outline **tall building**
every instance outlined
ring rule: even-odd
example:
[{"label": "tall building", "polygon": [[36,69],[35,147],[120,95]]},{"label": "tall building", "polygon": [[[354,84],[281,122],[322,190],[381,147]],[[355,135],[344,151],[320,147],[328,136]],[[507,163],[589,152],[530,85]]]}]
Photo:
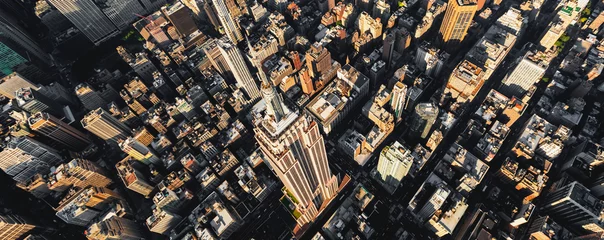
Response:
[{"label": "tall building", "polygon": [[69,125],[57,118],[47,113],[40,112],[33,115],[28,119],[28,123],[31,129],[71,149],[78,151],[83,150],[91,144],[90,139],[85,134]]},{"label": "tall building", "polygon": [[147,218],[145,222],[150,231],[160,234],[169,235],[171,229],[175,227],[182,219],[182,217],[176,214],[157,208],[153,210],[153,215]]},{"label": "tall building", "polygon": [[33,222],[18,215],[12,214],[5,215],[1,213],[0,218],[0,239],[8,239],[6,240],[15,239],[23,239],[30,234],[38,233],[42,233],[49,230],[41,227],[33,223]]},{"label": "tall building", "polygon": [[115,192],[109,189],[100,187],[91,187],[93,186],[70,192],[59,204],[59,205],[56,209],[56,216],[58,217],[66,223],[81,226],[86,226],[92,222],[97,216],[111,207],[111,203],[122,198]]},{"label": "tall building", "polygon": [[122,150],[123,151],[133,158],[142,162],[148,165],[151,164],[159,164],[162,162],[154,151],[138,141],[131,137],[129,137],[122,141],[119,141],[119,145]]},{"label": "tall building", "polygon": [[325,72],[330,69],[332,65],[332,61],[330,52],[319,43],[317,42],[310,46],[312,47],[306,52],[306,62],[309,69],[309,73],[312,78],[317,78],[321,76]]},{"label": "tall building", "polygon": [[394,55],[395,43],[396,39],[395,32],[390,30],[384,39],[383,44],[382,58],[381,58],[385,63],[386,61],[387,68],[391,68],[390,67],[392,63],[392,59]]},{"label": "tall building", "polygon": [[121,139],[126,139],[131,133],[132,130],[115,118],[109,113],[100,108],[87,113],[81,121],[82,126],[87,130],[94,134],[100,138],[106,141],[111,140],[116,142]]},{"label": "tall building", "polygon": [[95,1],[101,10],[111,21],[119,30],[124,30],[130,26],[130,24],[139,18],[139,16],[148,14],[147,12],[140,3],[139,1],[117,0],[108,0],[103,2],[99,1]]},{"label": "tall building", "polygon": [[243,40],[243,36],[237,25],[231,15],[225,3],[225,0],[212,0],[214,6],[219,20],[222,26],[222,28],[229,40],[234,43],[238,43],[239,41]]},{"label": "tall building", "polygon": [[144,175],[140,169],[142,164],[137,161],[132,160],[128,157],[117,163],[115,167],[119,176],[127,188],[144,196],[147,197],[150,195],[154,188],[154,186],[148,183],[145,179]]},{"label": "tall building", "polygon": [[[0,94],[10,99],[14,99],[16,91],[22,88],[28,88],[36,90],[40,89],[33,83],[26,78],[18,73],[14,72],[8,75],[3,77],[0,81]],[[0,52],[0,56],[2,56],[1,54]]]},{"label": "tall building", "polygon": [[437,118],[439,114],[439,110],[437,106],[433,103],[420,103],[416,105],[414,115],[413,113],[411,125],[410,127],[412,132],[413,132],[418,136],[422,138],[426,138],[430,132],[434,123],[435,123]]},{"label": "tall building", "polygon": [[149,13],[155,11],[159,9],[163,6],[167,4],[167,1],[165,0],[138,0],[141,4],[147,11]]},{"label": "tall building", "polygon": [[263,96],[268,108],[263,116],[254,120],[255,126],[254,130],[256,139],[269,164],[285,186],[288,192],[297,200],[296,207],[301,214],[297,221],[300,225],[312,222],[321,210],[321,206],[336,195],[338,181],[329,168],[323,137],[319,131],[318,124],[308,116],[301,115],[296,111],[292,111],[282,102],[280,97],[275,96],[275,91],[273,86],[265,80],[263,87]]},{"label": "tall building", "polygon": [[35,13],[42,23],[48,28],[50,33],[55,36],[59,35],[66,30],[72,26],[68,19],[56,9],[51,6],[47,1],[37,1],[35,8]]},{"label": "tall building", "polygon": [[81,102],[85,109],[92,111],[99,108],[106,108],[108,103],[102,98],[99,92],[94,90],[89,84],[85,83],[81,83],[75,87],[75,91],[76,95]]},{"label": "tall building", "polygon": [[[79,29],[90,41],[96,45],[118,34],[119,30],[116,26],[110,19],[93,0],[49,0],[50,3],[62,13],[65,17],[71,21],[73,25]],[[135,1],[127,1],[131,3]]]},{"label": "tall building", "polygon": [[392,89],[391,94],[390,105],[392,109],[394,118],[395,118],[395,123],[400,123],[402,120],[404,110],[406,105],[407,93],[407,85],[403,84],[400,80],[399,82],[395,83]]},{"label": "tall building", "polygon": [[259,99],[261,95],[257,85],[253,78],[239,49],[232,42],[227,39],[223,38],[219,39],[216,41],[221,53],[225,59],[229,66],[234,77],[237,82],[238,87],[241,87],[246,93],[249,98],[249,100],[253,102]]},{"label": "tall building", "polygon": [[7,9],[0,9],[0,77],[8,75],[15,71],[19,66],[23,66],[23,64],[30,62],[38,66],[43,67],[52,65],[52,61],[49,54],[44,51],[40,45],[21,25],[19,21],[23,19],[17,19],[9,14]]},{"label": "tall building", "polygon": [[529,51],[520,59],[515,67],[503,81],[499,91],[509,97],[513,97],[522,98],[527,91],[535,84],[539,82],[544,74],[548,66],[548,63],[540,58],[540,52]]},{"label": "tall building", "polygon": [[88,239],[101,240],[135,240],[144,239],[145,237],[144,231],[140,225],[134,221],[114,215],[112,217],[103,219],[93,223],[86,229],[85,234]]},{"label": "tall building", "polygon": [[377,168],[378,177],[382,180],[386,188],[390,193],[394,193],[399,185],[403,177],[407,175],[413,164],[414,158],[411,154],[411,150],[405,147],[397,141],[395,141],[389,146],[384,147],[380,153]]},{"label": "tall building", "polygon": [[17,182],[24,183],[38,173],[45,174],[49,172],[50,167],[60,163],[62,159],[59,153],[54,149],[28,137],[23,136],[5,139],[0,154],[0,168]]},{"label": "tall building", "polygon": [[198,30],[198,28],[190,14],[191,11],[181,2],[175,2],[173,5],[167,6],[162,7],[162,11],[164,14],[173,25],[176,29],[179,34],[182,38],[186,37]]},{"label": "tall building", "polygon": [[21,88],[15,92],[15,99],[18,107],[31,114],[42,112],[46,112],[56,116],[62,117],[66,115],[63,110],[63,107],[59,104],[33,89],[29,88]]},{"label": "tall building", "polygon": [[454,0],[448,2],[447,10],[446,11],[440,27],[440,40],[442,43],[445,50],[449,51],[458,47],[458,46],[464,39],[472,22],[474,16],[477,10],[476,2],[472,0]]},{"label": "tall building", "polygon": [[449,54],[434,47],[428,42],[425,41],[418,47],[415,60],[415,65],[428,76],[434,77],[438,76],[444,65],[449,56]]},{"label": "tall building", "polygon": [[604,201],[598,199],[589,192],[591,191],[581,184],[575,181],[549,194],[544,202],[543,210],[553,217],[558,222],[565,224],[569,229],[586,233],[593,232],[600,232],[604,231],[602,223],[603,220],[602,213],[604,209]]},{"label": "tall building", "polygon": [[48,185],[51,190],[62,192],[72,187],[84,188],[89,186],[100,187],[106,187],[114,182],[108,177],[103,169],[95,163],[84,159],[74,159],[68,163],[62,164],[56,167],[53,172],[49,175]]}]

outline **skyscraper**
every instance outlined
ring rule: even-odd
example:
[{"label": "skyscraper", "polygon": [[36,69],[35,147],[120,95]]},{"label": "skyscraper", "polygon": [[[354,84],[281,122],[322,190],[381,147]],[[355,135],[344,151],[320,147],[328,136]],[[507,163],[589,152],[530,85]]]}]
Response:
[{"label": "skyscraper", "polygon": [[380,153],[377,168],[378,177],[384,182],[387,190],[392,194],[397,189],[403,177],[407,175],[412,166],[414,159],[409,149],[405,147],[397,141],[395,141],[389,146],[384,147]]},{"label": "skyscraper", "polygon": [[144,239],[144,231],[141,226],[137,223],[133,221],[114,215],[107,219],[102,219],[97,222],[93,223],[89,226],[85,232],[86,237],[89,239],[107,239],[105,240],[118,239],[130,240],[139,239]]},{"label": "skyscraper", "polygon": [[301,226],[314,220],[323,204],[336,195],[338,181],[329,168],[323,137],[319,131],[318,124],[308,116],[302,115],[298,112],[290,110],[283,102],[274,88],[268,81],[264,80],[262,93],[267,106],[266,111],[262,117],[255,119],[255,136],[269,164],[285,186],[288,192],[297,200],[296,207],[301,214],[297,221]]},{"label": "skyscraper", "polygon": [[[37,90],[38,88],[34,83],[30,81],[18,73],[14,72],[0,79],[0,94],[10,99],[14,99],[16,91],[22,88],[28,88]],[[0,57],[2,54],[0,51]]]},{"label": "skyscraper", "polygon": [[76,95],[84,107],[84,108],[88,110],[92,110],[100,108],[106,108],[108,103],[101,97],[100,93],[94,90],[91,86],[86,83],[81,83],[75,87],[75,91]]},{"label": "skyscraper", "polygon": [[544,202],[543,209],[545,211],[553,217],[558,222],[563,223],[570,228],[574,230],[593,232],[601,232],[604,230],[602,222],[603,218],[602,213],[604,209],[604,201],[598,199],[590,193],[589,189],[575,181],[549,194]]},{"label": "skyscraper", "polygon": [[0,153],[0,169],[10,176],[16,181],[20,183],[24,183],[38,173],[43,174],[48,173],[51,166],[58,164],[62,161],[60,154],[54,149],[28,137],[23,136],[21,137],[14,137],[6,139],[2,145],[2,150]]},{"label": "skyscraper", "polygon": [[238,87],[240,87],[248,94],[249,100],[253,102],[259,99],[261,95],[257,85],[249,70],[239,49],[232,42],[227,39],[223,37],[224,38],[219,39],[216,41],[220,51],[223,56],[228,64],[234,77],[237,82]]},{"label": "skyscraper", "polygon": [[149,13],[155,11],[159,9],[163,6],[167,4],[167,1],[165,0],[138,0],[147,11]]},{"label": "skyscraper", "polygon": [[509,73],[503,81],[499,91],[509,97],[514,97],[520,98],[535,84],[539,82],[547,69],[548,63],[545,61],[539,58],[538,52],[528,51],[523,57],[519,59],[518,63],[514,69]]},{"label": "skyscraper", "polygon": [[415,111],[412,117],[412,121],[410,127],[412,132],[413,132],[418,136],[425,139],[428,135],[439,114],[439,109],[435,104],[430,102],[431,103],[420,103],[415,107]]},{"label": "skyscraper", "polygon": [[15,71],[19,67],[26,63],[31,62],[35,65],[41,66],[51,66],[52,64],[49,54],[45,52],[39,44],[32,36],[28,34],[26,30],[20,25],[18,20],[8,14],[6,9],[0,9],[0,77],[8,75]]},{"label": "skyscraper", "polygon": [[45,230],[50,230],[41,227],[35,224],[31,221],[24,218],[18,215],[13,214],[5,215],[1,214],[0,217],[0,239],[23,239],[30,234],[37,233],[41,233]]},{"label": "skyscraper", "polygon": [[392,89],[391,97],[390,101],[390,105],[393,111],[393,114],[395,119],[395,123],[400,123],[402,120],[402,116],[406,105],[407,93],[407,85],[404,84],[400,81],[395,83]]},{"label": "skyscraper", "polygon": [[243,36],[238,27],[235,23],[229,12],[229,10],[226,5],[224,0],[211,0],[214,4],[219,21],[220,20],[223,30],[228,38],[234,43],[238,43],[239,41],[243,40]]},{"label": "skyscraper", "polygon": [[181,37],[186,37],[198,30],[198,28],[190,14],[191,11],[185,5],[180,2],[175,2],[173,5],[167,6],[162,7],[162,11],[168,19],[174,26],[178,32]]},{"label": "skyscraper", "polygon": [[28,119],[28,123],[31,129],[71,149],[78,151],[83,150],[91,144],[90,139],[85,134],[69,125],[57,118],[45,112],[40,112],[33,115]]},{"label": "skyscraper", "polygon": [[139,1],[125,0],[108,0],[103,2],[99,1],[96,1],[98,6],[102,11],[113,23],[119,30],[124,30],[129,27],[130,27],[130,23],[134,22],[141,15],[146,15],[147,12],[140,3]]},{"label": "skyscraper", "polygon": [[387,67],[390,68],[392,61],[396,38],[395,34],[393,31],[389,31],[385,38],[384,37],[383,45],[382,60],[387,63],[386,64]]},{"label": "skyscraper", "polygon": [[103,169],[95,163],[84,159],[74,159],[68,163],[62,164],[54,168],[55,170],[49,175],[48,186],[51,190],[62,192],[72,187],[83,188],[90,186],[99,187],[106,187],[114,182],[108,177]]},{"label": "skyscraper", "polygon": [[126,139],[131,133],[132,130],[115,118],[109,113],[100,108],[87,113],[81,121],[83,127],[100,138],[107,141],[109,140],[116,141]]},{"label": "skyscraper", "polygon": [[453,0],[448,2],[448,5],[440,29],[440,40],[446,51],[457,48],[459,44],[463,41],[472,22],[474,15],[477,10],[476,2],[472,0]]},{"label": "skyscraper", "polygon": [[46,112],[51,114],[55,116],[63,117],[65,114],[61,105],[34,90],[30,88],[21,88],[15,92],[15,98],[17,103],[20,108],[27,112],[31,114],[42,112]]},{"label": "skyscraper", "polygon": [[135,139],[131,137],[129,137],[124,140],[119,142],[119,145],[122,150],[123,151],[133,158],[142,162],[148,165],[151,164],[160,164],[160,160],[157,155],[153,151],[143,144],[139,142]]},{"label": "skyscraper", "polygon": [[332,64],[331,60],[331,55],[328,49],[324,48],[320,43],[317,42],[310,46],[312,47],[306,52],[306,62],[309,69],[309,73],[311,78],[320,77],[322,73],[330,69]]},{"label": "skyscraper", "polygon": [[146,197],[150,195],[154,188],[154,187],[146,181],[142,171],[138,169],[144,166],[139,162],[131,159],[131,157],[128,157],[117,163],[115,167],[119,176],[127,188],[142,195]]},{"label": "skyscraper", "polygon": [[90,41],[96,45],[118,34],[119,30],[116,26],[95,3],[93,0],[48,0],[54,6],[78,28]]}]

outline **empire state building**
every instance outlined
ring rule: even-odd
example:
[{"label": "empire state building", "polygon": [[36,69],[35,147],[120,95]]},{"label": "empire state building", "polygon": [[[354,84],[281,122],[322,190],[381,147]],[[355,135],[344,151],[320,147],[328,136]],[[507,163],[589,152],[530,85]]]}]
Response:
[{"label": "empire state building", "polygon": [[314,220],[319,213],[322,205],[337,195],[338,181],[329,168],[323,137],[320,133],[317,123],[308,116],[303,115],[296,111],[290,110],[283,102],[282,97],[268,80],[261,69],[259,69],[259,77],[262,81],[261,92],[266,105],[266,112],[258,114],[254,122],[255,137],[267,161],[284,185],[289,193],[295,198],[292,202],[301,215],[297,220],[299,225],[303,225]]}]

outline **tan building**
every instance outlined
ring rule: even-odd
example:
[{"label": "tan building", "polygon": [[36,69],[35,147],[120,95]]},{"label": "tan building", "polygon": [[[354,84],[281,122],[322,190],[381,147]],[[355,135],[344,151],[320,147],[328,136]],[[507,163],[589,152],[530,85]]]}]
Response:
[{"label": "tan building", "polygon": [[268,80],[264,80],[262,91],[267,107],[265,113],[254,120],[254,130],[256,138],[262,151],[279,178],[285,186],[286,196],[293,205],[300,215],[297,221],[300,226],[313,221],[320,211],[322,206],[337,194],[338,181],[329,168],[323,137],[320,132],[318,124],[308,116],[302,115],[289,109],[283,104],[282,99]]},{"label": "tan building", "polygon": [[319,77],[323,73],[330,69],[332,64],[331,55],[329,51],[317,42],[313,44],[306,54],[306,60],[307,66],[309,70],[309,74],[311,78]]},{"label": "tan building", "polygon": [[140,169],[134,168],[141,164],[136,161],[131,159],[131,157],[127,157],[115,165],[118,175],[122,180],[124,184],[127,188],[144,196],[149,196],[153,190],[155,186],[150,185],[146,180]]},{"label": "tan building", "polygon": [[77,187],[82,188],[90,186],[99,187],[106,187],[114,181],[107,177],[105,171],[99,166],[93,162],[83,159],[74,159],[68,163],[57,166],[54,172],[51,173],[48,180],[48,188],[55,191],[64,191],[72,187]]},{"label": "tan building", "polygon": [[57,118],[45,112],[38,112],[30,117],[28,120],[29,125],[31,129],[73,150],[79,151],[83,150],[91,144],[90,139],[85,134],[69,125]]},{"label": "tan building", "polygon": [[43,229],[29,221],[18,215],[11,214],[9,215],[0,215],[0,239],[23,239],[30,234],[35,233],[40,233]]},{"label": "tan building", "polygon": [[126,139],[131,133],[132,130],[115,118],[109,113],[100,108],[95,110],[88,113],[81,121],[83,127],[100,138],[106,141],[110,140],[115,141],[122,139]]},{"label": "tan building", "polygon": [[477,10],[476,2],[469,0],[454,0],[449,2],[440,29],[440,37],[446,51],[450,51],[451,48],[456,48],[464,39],[472,22],[472,20]]}]

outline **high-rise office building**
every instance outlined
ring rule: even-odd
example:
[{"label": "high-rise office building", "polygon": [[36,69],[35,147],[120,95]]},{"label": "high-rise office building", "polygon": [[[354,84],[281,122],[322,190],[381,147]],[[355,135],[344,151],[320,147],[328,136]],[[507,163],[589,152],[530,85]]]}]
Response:
[{"label": "high-rise office building", "polygon": [[73,25],[79,29],[90,41],[96,45],[118,34],[119,30],[116,26],[105,14],[93,0],[49,0],[50,3],[62,13],[65,17],[71,21]]},{"label": "high-rise office building", "polygon": [[394,141],[391,145],[384,147],[380,153],[377,168],[378,177],[382,180],[387,190],[392,194],[397,189],[403,177],[407,175],[413,164],[414,158],[411,154],[411,150],[405,147],[397,141]]},{"label": "high-rise office building", "polygon": [[146,197],[150,195],[154,188],[154,187],[146,181],[142,171],[139,169],[143,166],[140,162],[133,160],[129,157],[128,157],[117,163],[115,167],[117,171],[119,176],[127,188],[142,195]]},{"label": "high-rise office building", "polygon": [[95,163],[84,159],[74,159],[68,163],[62,164],[56,167],[52,173],[48,177],[48,187],[52,190],[61,192],[67,190],[72,187],[84,188],[89,186],[100,187],[106,187],[113,183],[113,182],[102,168]]},{"label": "high-rise office building", "polygon": [[94,110],[100,108],[106,108],[108,103],[102,98],[99,92],[94,90],[89,84],[85,83],[81,83],[75,87],[75,91],[76,95],[81,102],[85,109],[90,110]]},{"label": "high-rise office building", "polygon": [[520,58],[516,66],[506,77],[503,81],[499,91],[509,97],[513,97],[522,98],[527,91],[535,84],[539,82],[547,69],[548,63],[540,58],[537,52],[530,51]]},{"label": "high-rise office building", "polygon": [[[40,89],[36,85],[28,79],[18,73],[14,72],[0,79],[0,94],[10,99],[14,99],[16,91],[22,88],[28,88],[36,90]],[[0,55],[1,57],[1,52]]]},{"label": "high-rise office building", "polygon": [[259,99],[261,95],[257,85],[253,78],[239,49],[232,42],[227,39],[223,37],[224,38],[219,39],[216,41],[221,53],[225,59],[229,66],[234,77],[237,82],[238,87],[240,87],[245,91],[248,96],[250,101],[253,102]]},{"label": "high-rise office building", "polygon": [[392,61],[392,60],[394,53],[396,37],[394,32],[390,30],[384,39],[383,44],[382,58],[381,59],[385,62],[387,67],[390,68]]},{"label": "high-rise office building", "polygon": [[119,145],[122,150],[123,151],[133,158],[142,162],[148,165],[151,164],[159,164],[162,162],[154,151],[138,141],[131,137],[129,137],[122,141],[119,141]]},{"label": "high-rise office building", "polygon": [[122,200],[121,196],[109,189],[101,187],[94,187],[90,186],[76,191],[71,192],[59,203],[59,207],[56,208],[56,216],[58,217],[66,223],[81,226],[86,226],[91,223],[100,214],[110,208],[112,203],[118,200]]},{"label": "high-rise office building", "polygon": [[54,101],[53,101],[37,91],[30,88],[21,88],[15,92],[15,97],[18,107],[31,114],[42,112],[46,112],[56,116],[62,117],[66,115],[63,110],[62,106]]},{"label": "high-rise office building", "polygon": [[453,0],[448,2],[447,10],[446,11],[440,27],[440,40],[445,50],[449,51],[449,49],[456,49],[464,39],[471,24],[474,16],[477,10],[477,6],[475,0]]},{"label": "high-rise office building", "polygon": [[42,23],[48,28],[50,33],[55,36],[59,35],[72,26],[70,21],[61,13],[56,9],[51,6],[47,1],[37,1],[35,8],[35,13]]},{"label": "high-rise office building", "polygon": [[167,6],[162,7],[162,11],[175,28],[181,37],[186,37],[198,30],[198,28],[190,14],[191,11],[185,5],[180,2],[175,2],[173,5]]},{"label": "high-rise office building", "polygon": [[51,230],[52,229],[44,228],[21,216],[13,214],[3,215],[5,214],[0,214],[0,239],[8,239],[6,240],[15,239],[23,239],[29,235],[37,233],[42,234]]},{"label": "high-rise office building", "polygon": [[91,144],[90,139],[82,132],[69,125],[57,118],[45,112],[40,112],[33,115],[28,119],[28,123],[31,129],[71,149],[78,151],[83,150]]},{"label": "high-rise office building", "polygon": [[407,85],[404,84],[400,81],[395,83],[392,89],[391,94],[390,105],[392,109],[394,118],[395,118],[395,123],[400,123],[402,120],[402,116],[406,105],[407,93]]},{"label": "high-rise office building", "polygon": [[330,69],[332,65],[332,61],[330,52],[324,47],[319,43],[317,42],[310,46],[312,47],[306,52],[306,62],[309,69],[309,73],[312,78],[317,78],[321,76],[325,72]]},{"label": "high-rise office building", "polygon": [[100,138],[107,141],[109,140],[116,141],[126,139],[131,133],[132,130],[115,118],[109,113],[100,108],[87,113],[81,121],[83,127]]},{"label": "high-rise office building", "polygon": [[214,6],[216,10],[216,14],[222,26],[222,28],[226,35],[233,43],[237,43],[242,40],[243,40],[243,36],[237,25],[230,14],[229,10],[226,5],[224,0],[212,0]]},{"label": "high-rise office building", "polygon": [[131,220],[127,219],[114,215],[107,219],[101,219],[100,221],[92,223],[86,230],[85,234],[88,239],[105,240],[137,240],[145,238],[144,231],[141,226],[141,225]]},{"label": "high-rise office building", "polygon": [[276,92],[267,88],[275,88],[266,80],[263,86],[263,96],[267,105],[266,112],[262,118],[255,119],[255,136],[269,164],[290,193],[297,199],[296,205],[302,216],[296,220],[301,225],[312,222],[319,212],[322,205],[336,195],[338,181],[329,168],[323,137],[319,131],[318,124],[312,120],[310,116],[300,115],[299,112],[290,110],[282,101],[280,97],[275,96]]},{"label": "high-rise office building", "polygon": [[103,2],[97,1],[97,4],[101,10],[113,23],[119,30],[124,30],[129,27],[130,27],[130,23],[134,22],[139,17],[137,16],[146,15],[147,12],[140,3],[139,1],[115,0],[108,0]]},{"label": "high-rise office building", "polygon": [[549,194],[546,199],[542,208],[556,220],[557,222],[565,224],[569,228],[576,231],[589,232],[600,232],[604,231],[602,222],[603,220],[602,212],[604,209],[604,201],[598,199],[590,193],[590,190],[581,184],[575,181]]},{"label": "high-rise office building", "polygon": [[415,111],[412,117],[412,121],[410,127],[412,132],[414,132],[418,136],[422,138],[426,138],[430,132],[434,123],[438,117],[439,113],[439,109],[435,104],[430,102],[431,103],[420,103],[415,107]]},{"label": "high-rise office building", "polygon": [[18,19],[9,14],[10,9],[4,9],[0,6],[0,77],[8,75],[15,71],[19,66],[23,66],[23,64],[30,62],[37,66],[43,67],[52,65],[52,61],[49,54],[45,52],[37,41],[27,31],[19,22],[24,19]]},{"label": "high-rise office building", "polygon": [[5,139],[0,154],[0,169],[10,176],[16,181],[20,183],[24,183],[38,173],[43,174],[48,173],[50,167],[60,163],[62,159],[59,153],[54,149],[28,137],[23,136]]},{"label": "high-rise office building", "polygon": [[417,67],[427,75],[431,77],[436,77],[440,72],[449,56],[449,54],[434,47],[428,42],[425,41],[418,47],[415,59],[415,63]]},{"label": "high-rise office building", "polygon": [[138,0],[141,4],[147,11],[149,13],[159,10],[161,7],[167,4],[167,1],[165,0]]},{"label": "high-rise office building", "polygon": [[145,222],[150,231],[160,234],[169,235],[170,230],[176,226],[182,219],[182,217],[176,214],[157,208],[153,210],[153,215],[147,218]]}]

